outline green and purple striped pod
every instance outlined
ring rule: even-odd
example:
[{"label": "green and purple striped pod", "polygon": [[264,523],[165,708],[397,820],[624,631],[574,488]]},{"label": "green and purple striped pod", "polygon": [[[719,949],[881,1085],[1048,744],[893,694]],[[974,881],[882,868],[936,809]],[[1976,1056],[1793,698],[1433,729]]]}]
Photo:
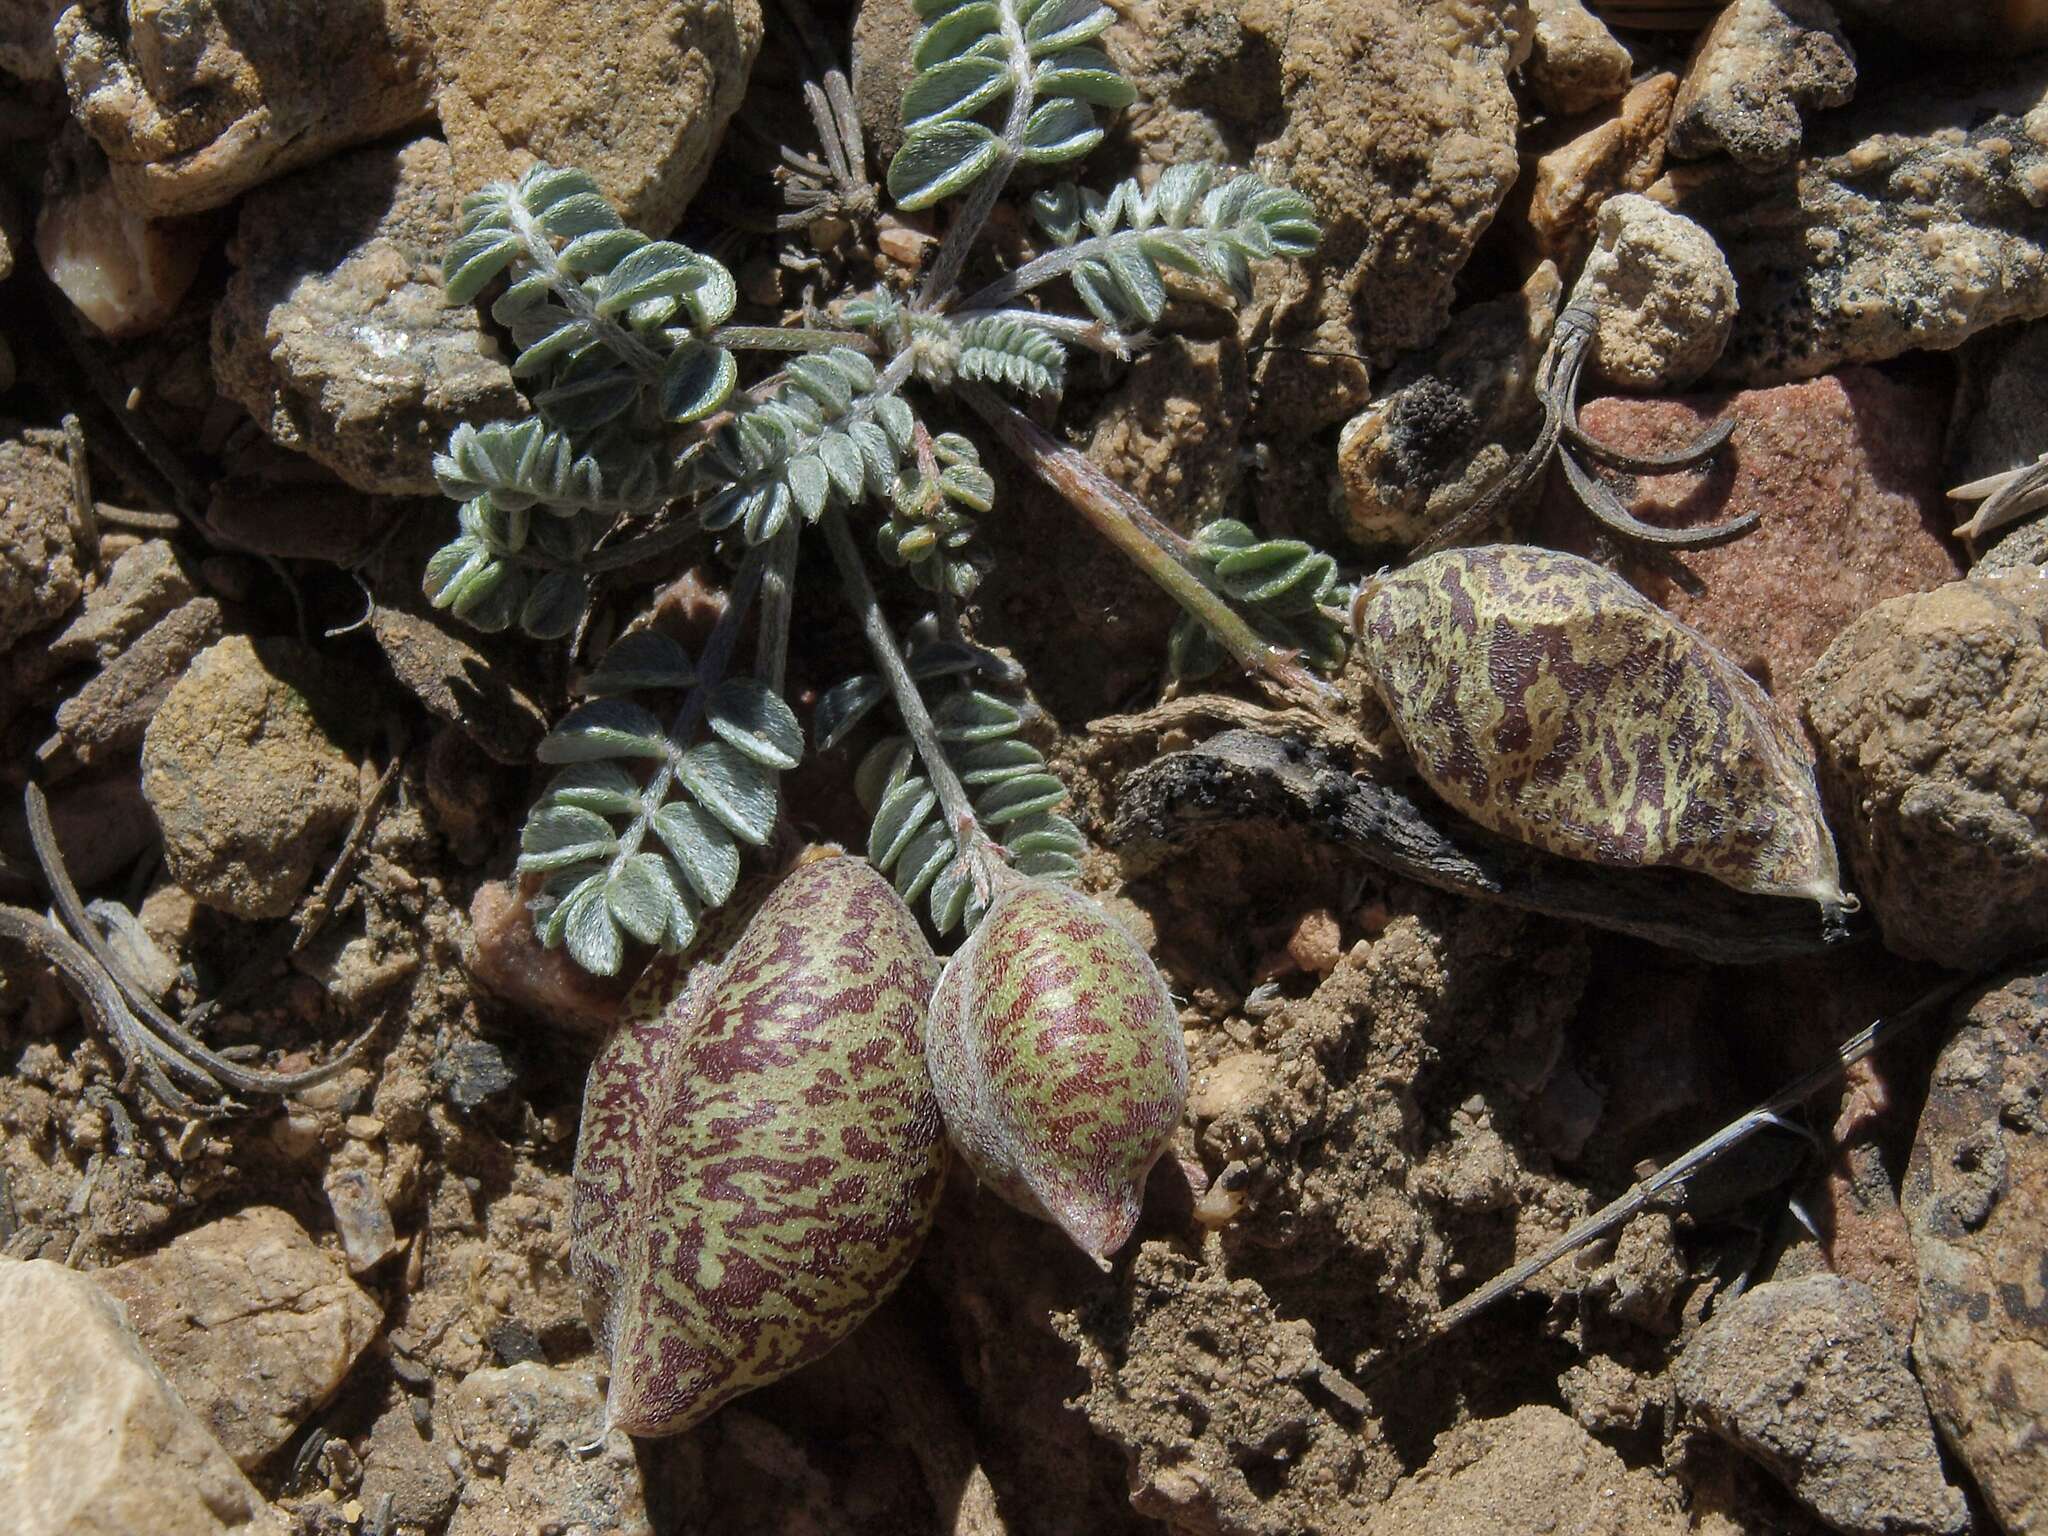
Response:
[{"label": "green and purple striped pod", "polygon": [[822,1355],[867,1317],[905,1275],[929,1229],[944,1178],[946,1139],[923,1056],[922,1025],[937,963],[918,923],[887,882],[860,858],[830,855],[800,865],[781,882],[718,966],[622,1022],[594,1065],[586,1087],[571,1209],[571,1264],[594,1336],[609,1361],[608,1425],[642,1437],[681,1433],[736,1396],[771,1382]]},{"label": "green and purple striped pod", "polygon": [[1742,891],[1812,898],[1831,910],[1854,904],[1841,889],[1835,846],[1824,820],[1811,751],[1797,730],[1758,684],[1708,641],[1609,571],[1577,556],[1535,547],[1504,545],[1446,551],[1363,585],[1352,615],[1373,684],[1424,781],[1449,804],[1489,829],[1564,856],[1611,865],[1666,865],[1694,870]]},{"label": "green and purple striped pod", "polygon": [[933,1000],[926,1041],[931,1073],[951,1139],[981,1180],[1013,1206],[1058,1225],[1104,1268],[1136,1226],[1146,1178],[1183,1115],[1189,1070],[1177,1012],[1162,978],[1141,945],[1094,902],[1061,884],[1019,879],[1001,889],[975,932],[946,966]]}]

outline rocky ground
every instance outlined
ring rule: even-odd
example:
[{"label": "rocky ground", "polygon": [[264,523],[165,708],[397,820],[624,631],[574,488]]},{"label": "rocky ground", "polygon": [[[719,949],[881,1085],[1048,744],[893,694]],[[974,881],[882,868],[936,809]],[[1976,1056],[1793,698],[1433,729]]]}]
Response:
[{"label": "rocky ground", "polygon": [[[1139,90],[1090,175],[1205,157],[1255,165],[1312,197],[1326,234],[1315,265],[1270,273],[1237,323],[1196,308],[1134,362],[1078,370],[1057,425],[1177,528],[1232,514],[1376,570],[1501,483],[1539,427],[1538,359],[1570,296],[1601,305],[1583,423],[1624,451],[1665,451],[1725,418],[1730,444],[1699,470],[1608,479],[1633,514],[1666,525],[1761,514],[1734,543],[1622,571],[1735,657],[1803,720],[1862,919],[1854,939],[1805,958],[1731,966],[1386,876],[1306,823],[1242,822],[1175,846],[1117,835],[1125,776],[1239,718],[1226,704],[1154,705],[1172,608],[1035,484],[1005,476],[973,632],[1023,662],[1091,838],[1090,883],[1147,938],[1184,1006],[1194,1092],[1137,1238],[1104,1276],[1055,1232],[956,1182],[912,1279],[839,1351],[675,1441],[600,1445],[601,1380],[567,1268],[566,1205],[582,1075],[619,993],[535,959],[504,881],[567,670],[558,653],[462,630],[420,597],[421,564],[453,524],[428,467],[452,426],[521,410],[500,337],[437,288],[459,194],[539,156],[588,168],[639,226],[719,253],[761,322],[919,260],[933,219],[827,220],[777,246],[776,144],[806,138],[799,23],[757,0],[360,0],[325,6],[0,0],[0,775],[0,902],[47,912],[22,798],[41,785],[63,861],[107,943],[150,995],[241,1070],[302,1071],[368,1034],[346,1071],[229,1119],[167,1114],[40,952],[0,940],[0,1521],[18,1533],[817,1533],[821,1536],[1295,1536],[1311,1532],[2048,1533],[2048,522],[1959,539],[1947,487],[2031,462],[2048,443],[2048,57],[2048,10],[1889,0],[1739,0],[1671,27],[1674,7],[1567,0],[1129,0],[1109,41]],[[1830,1053],[1837,1039],[1947,981],[1927,1026],[1811,1098],[1804,1126],[1572,1256],[1457,1332],[1414,1346],[1428,1319]],[[845,51],[871,150],[893,148],[909,3],[817,4],[817,37]],[[791,817],[810,836],[858,838],[845,761],[832,754],[791,776]],[[1517,504],[1518,537],[1611,556],[1557,472]],[[856,635],[829,602],[799,623],[791,673],[808,697],[855,666]]]}]

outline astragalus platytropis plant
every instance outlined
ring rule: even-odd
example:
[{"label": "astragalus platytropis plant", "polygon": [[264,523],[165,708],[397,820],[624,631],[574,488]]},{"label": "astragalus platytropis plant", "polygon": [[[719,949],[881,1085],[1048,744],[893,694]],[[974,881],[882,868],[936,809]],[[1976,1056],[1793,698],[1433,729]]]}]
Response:
[{"label": "astragalus platytropis plant", "polygon": [[[1134,92],[1097,41],[1116,18],[1095,0],[921,0],[903,143],[885,178],[899,210],[953,206],[915,291],[848,294],[824,304],[820,323],[735,325],[736,283],[712,257],[626,228],[588,175],[545,165],[470,198],[443,267],[451,301],[490,300],[536,415],[458,429],[435,468],[461,519],[424,578],[431,601],[478,626],[584,647],[600,585],[711,534],[732,568],[722,611],[696,655],[656,626],[629,623],[581,675],[581,702],[538,749],[558,770],[524,824],[519,862],[540,940],[609,975],[651,950],[680,954],[737,887],[744,849],[768,844],[779,820],[779,779],[807,750],[783,685],[800,539],[823,537],[874,662],[820,699],[809,736],[828,751],[886,701],[902,722],[853,769],[871,819],[865,855],[800,865],[715,969],[651,971],[592,1074],[579,1149],[574,1255],[594,1333],[613,1362],[612,1422],[640,1433],[671,1433],[832,1344],[880,1301],[914,1255],[938,1197],[929,1139],[939,1121],[990,1189],[1064,1229],[1102,1263],[1130,1236],[1144,1179],[1182,1113],[1188,1069],[1173,1001],[1142,946],[1092,901],[1068,889],[1085,848],[1062,783],[1024,736],[1018,669],[970,641],[960,616],[986,565],[973,533],[996,504],[997,476],[968,437],[928,430],[915,401],[935,393],[959,400],[1185,607],[1170,663],[1195,676],[1232,661],[1302,695],[1323,692],[1305,665],[1341,661],[1344,598],[1329,556],[1225,522],[1183,539],[1009,401],[1060,393],[1074,348],[1128,358],[1179,299],[1248,300],[1255,263],[1309,255],[1318,235],[1305,199],[1253,172],[1186,164],[1100,192],[1051,183],[1028,198],[1044,252],[963,296],[970,255],[1014,174],[1078,161]],[[932,610],[902,639],[873,592],[862,542],[930,594]],[[943,974],[907,904],[922,904],[934,933],[974,932]],[[1079,299],[1078,315],[1045,304],[1055,285]]]}]

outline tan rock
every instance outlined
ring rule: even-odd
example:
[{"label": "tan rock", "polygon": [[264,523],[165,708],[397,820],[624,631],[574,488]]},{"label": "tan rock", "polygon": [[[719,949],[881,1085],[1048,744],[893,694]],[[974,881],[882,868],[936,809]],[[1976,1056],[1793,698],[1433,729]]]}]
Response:
[{"label": "tan rock", "polygon": [[245,405],[272,440],[313,457],[361,491],[434,492],[431,464],[457,424],[523,414],[522,401],[474,306],[447,306],[439,284],[439,256],[457,229],[457,193],[447,146],[433,138],[401,146],[369,146],[268,187],[247,199],[229,253],[237,269],[213,318],[212,353],[220,390]]},{"label": "tan rock", "polygon": [[1642,191],[1654,183],[1664,164],[1666,130],[1678,87],[1677,75],[1665,72],[1647,77],[1629,90],[1611,115],[1536,161],[1527,219],[1541,254],[1568,269],[1594,240],[1596,218],[1604,201],[1621,193]]},{"label": "tan rock", "polygon": [[658,237],[670,232],[699,184],[744,91],[763,30],[758,0],[596,0],[574,7],[534,0],[417,0],[432,37],[438,111],[462,191],[516,176],[538,158],[591,173],[628,222]]},{"label": "tan rock", "polygon": [[1873,911],[1885,942],[1897,954],[1973,970],[2048,943],[2048,733],[2040,728],[2041,700],[2048,695],[2048,569],[2035,565],[1974,575],[1931,592],[1881,603],[1841,635],[1801,684],[1828,813],[1858,890]]},{"label": "tan rock", "polygon": [[1638,194],[1623,194],[1603,201],[1597,219],[1597,245],[1588,257],[1571,299],[1592,304],[1599,318],[1589,364],[1595,373],[1620,387],[1647,392],[1684,386],[1711,367],[1725,345],[1736,314],[1736,284],[1725,259],[1706,229]]},{"label": "tan rock", "polygon": [[1749,170],[1770,171],[1789,163],[1802,145],[1804,113],[1844,105],[1853,97],[1856,78],[1854,57],[1827,0],[1733,0],[1698,41],[1674,110],[1670,133],[1671,154],[1688,160],[1722,152]]},{"label": "tan rock", "polygon": [[1363,1525],[1364,1536],[1494,1536],[1500,1532],[1570,1531],[1576,1536],[1645,1536],[1662,1531],[1676,1536],[1691,1529],[1674,1490],[1645,1471],[1631,1471],[1614,1452],[1553,1407],[1531,1405],[1498,1419],[1471,1421],[1439,1437],[1429,1463],[1399,1485]]},{"label": "tan rock", "polygon": [[129,752],[141,744],[148,727],[177,678],[198,653],[221,636],[224,616],[217,600],[201,596],[179,606],[154,623],[59,706],[55,715],[56,732],[37,749],[39,760],[48,771],[61,772],[101,763]]},{"label": "tan rock", "polygon": [[1672,1372],[1680,1402],[1720,1437],[1763,1463],[1801,1503],[1844,1536],[1962,1535],[1971,1525],[1963,1496],[1946,1481],[1927,1408],[1906,1361],[1904,1344],[1887,1331],[1879,1306],[1867,1288],[1824,1272],[1796,1280],[1770,1281],[1724,1303],[1688,1345]]},{"label": "tan rock", "polygon": [[115,1300],[86,1277],[52,1262],[0,1259],[0,1526],[15,1536],[280,1536],[285,1526],[146,1354]]},{"label": "tan rock", "polygon": [[1915,1365],[1942,1436],[1973,1477],[1999,1527],[2013,1536],[2038,1536],[2048,1523],[2048,1316],[2041,1269],[2042,1235],[2048,1228],[2048,978],[2037,972],[2006,980],[1971,1001],[1936,1063],[1901,1194],[1918,1256],[1920,1311],[1913,1347]]},{"label": "tan rock", "polygon": [[[454,1437],[468,1465],[459,1503],[445,1536],[521,1536],[560,1520],[565,1510],[576,1510],[578,1528],[592,1536],[654,1536],[632,1443],[622,1431],[605,1434],[604,1396],[590,1375],[528,1361],[508,1368],[474,1371],[453,1390]],[[602,1442],[597,1454],[579,1454],[579,1448]]]},{"label": "tan rock", "polygon": [[1473,305],[1460,312],[1435,346],[1410,358],[1389,377],[1387,391],[1344,427],[1338,443],[1338,486],[1348,531],[1361,544],[1413,545],[1434,528],[1479,501],[1508,472],[1521,439],[1532,437],[1541,412],[1534,391],[1536,374],[1560,305],[1562,286],[1555,266],[1544,262],[1517,294]]},{"label": "tan rock", "polygon": [[86,321],[105,337],[122,338],[145,334],[164,325],[173,316],[198,271],[208,245],[207,232],[190,221],[152,221],[122,202],[111,179],[102,174],[81,180],[46,198],[39,211],[35,236],[38,260],[45,274]]},{"label": "tan rock", "polygon": [[1533,0],[1534,30],[1532,49],[1525,71],[1538,101],[1551,112],[1568,115],[1584,112],[1627,91],[1634,60],[1603,23],[1576,0]]},{"label": "tan rock", "polygon": [[426,117],[431,104],[425,36],[411,0],[338,0],[329,4],[277,6],[250,0],[81,0],[66,7],[55,26],[55,47],[75,116],[106,152],[119,196],[138,212],[156,218],[219,207],[272,176],[323,159],[341,147],[381,136]]},{"label": "tan rock", "polygon": [[142,753],[143,789],[164,832],[166,862],[174,878],[200,901],[247,920],[274,918],[288,914],[311,878],[324,848],[352,821],[358,798],[356,767],[328,735],[304,689],[327,683],[316,664],[296,644],[232,636],[197,656],[148,725]]},{"label": "tan rock", "polygon": [[0,423],[0,650],[62,617],[81,596],[94,559],[74,522],[72,486],[61,433]]},{"label": "tan rock", "polygon": [[381,1311],[330,1254],[317,1247],[289,1213],[270,1207],[254,1207],[186,1233],[158,1251],[102,1271],[96,1281],[123,1303],[145,1349],[223,1446],[246,1471],[259,1465],[335,1394],[355,1360],[380,1329]]}]

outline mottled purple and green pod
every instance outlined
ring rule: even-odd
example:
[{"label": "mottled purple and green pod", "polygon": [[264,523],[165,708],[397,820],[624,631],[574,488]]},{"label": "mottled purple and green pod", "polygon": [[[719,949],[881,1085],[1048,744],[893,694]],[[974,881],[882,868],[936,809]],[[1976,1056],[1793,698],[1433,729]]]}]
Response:
[{"label": "mottled purple and green pod", "polygon": [[1060,884],[1020,879],[1001,890],[974,934],[946,966],[933,999],[926,1043],[931,1074],[952,1140],[978,1176],[1008,1203],[1059,1226],[1103,1267],[1136,1227],[1146,1177],[1182,1116],[1188,1085],[1188,1063],[1176,1009],[1159,973],[1139,943],[1090,899]]},{"label": "mottled purple and green pod", "polygon": [[1492,546],[1439,553],[1364,586],[1353,613],[1374,686],[1424,780],[1449,804],[1491,830],[1567,857],[1614,865],[1668,865],[1698,871],[1739,890],[1845,904],[1834,844],[1823,818],[1811,752],[1796,729],[1761,687],[1712,644],[1606,570],[1578,556],[1526,546]]},{"label": "mottled purple and green pod", "polygon": [[609,1425],[641,1436],[688,1430],[730,1399],[785,1375],[825,1353],[867,1317],[905,1275],[929,1228],[944,1178],[946,1139],[924,1059],[922,1022],[938,965],[916,920],[885,880],[860,858],[833,855],[802,864],[783,880],[718,965],[620,1024],[587,1081],[571,1211],[571,1262],[592,1331],[610,1362]]}]

